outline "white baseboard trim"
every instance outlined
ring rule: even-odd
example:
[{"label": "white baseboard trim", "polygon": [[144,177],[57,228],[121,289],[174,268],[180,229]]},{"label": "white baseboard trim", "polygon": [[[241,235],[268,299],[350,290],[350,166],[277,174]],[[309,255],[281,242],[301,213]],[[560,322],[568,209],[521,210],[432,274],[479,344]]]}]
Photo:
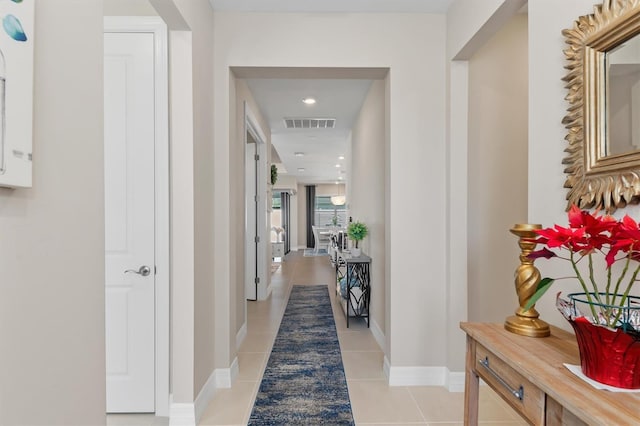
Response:
[{"label": "white baseboard trim", "polygon": [[240,346],[241,346],[245,339],[247,335],[247,323],[245,319],[245,322],[237,333],[236,338],[236,351],[239,351]]},{"label": "white baseboard trim", "polygon": [[399,367],[389,366],[389,386],[444,386],[446,378],[446,367]]},{"label": "white baseboard trim", "polygon": [[270,282],[269,282],[266,288],[259,287],[258,295],[258,299],[259,301],[263,301],[268,299],[272,291],[272,287]]},{"label": "white baseboard trim", "polygon": [[446,386],[449,392],[464,392],[465,384],[465,372],[461,372],[451,371],[447,369],[447,381]]},{"label": "white baseboard trim", "polygon": [[370,326],[371,333],[383,352],[385,352],[386,344],[386,340],[385,335],[384,333],[375,320],[372,320]]},{"label": "white baseboard trim", "polygon": [[231,379],[229,388],[234,383],[239,374],[239,364],[238,359],[239,358],[235,357],[230,368],[230,377]]},{"label": "white baseboard trim", "polygon": [[195,408],[193,403],[175,403],[171,400],[169,409],[170,417],[169,426],[196,426]]},{"label": "white baseboard trim", "polygon": [[388,380],[389,386],[441,386],[446,387],[449,392],[464,392],[465,372],[452,372],[446,367],[392,367],[385,355],[383,366],[384,373]]},{"label": "white baseboard trim", "polygon": [[216,369],[212,372],[207,381],[200,391],[193,405],[194,416],[195,420],[194,426],[199,422],[206,409],[214,397],[217,390],[224,388],[230,388],[233,382],[238,375],[239,371],[238,359],[235,357],[230,368],[222,369]]},{"label": "white baseboard trim", "polygon": [[383,372],[388,381],[389,381],[390,375],[390,370],[391,368],[390,363],[386,355],[385,355],[383,359]]},{"label": "white baseboard trim", "polygon": [[199,422],[206,408],[214,396],[217,388],[217,368],[211,374],[204,385],[201,389],[197,396],[195,400],[194,407],[194,413],[196,421],[196,425]]},{"label": "white baseboard trim", "polygon": [[233,382],[235,378],[238,374],[239,369],[238,360],[236,356],[232,362],[231,367],[224,369],[216,369],[214,372],[216,380],[215,385],[216,389],[227,388],[231,388]]}]

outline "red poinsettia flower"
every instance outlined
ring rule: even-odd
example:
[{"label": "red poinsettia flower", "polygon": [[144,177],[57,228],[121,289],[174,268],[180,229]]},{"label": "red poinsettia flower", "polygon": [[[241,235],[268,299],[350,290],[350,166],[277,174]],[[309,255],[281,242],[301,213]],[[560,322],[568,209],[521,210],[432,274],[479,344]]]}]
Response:
[{"label": "red poinsettia flower", "polygon": [[620,252],[627,253],[633,260],[640,261],[640,228],[637,222],[626,214],[612,233],[612,239],[614,240],[606,257],[609,266],[615,262],[615,256]]},{"label": "red poinsettia flower", "polygon": [[601,250],[604,246],[612,243],[612,233],[618,226],[618,222],[612,216],[600,216],[583,211],[573,205],[568,214],[570,227],[568,228],[556,225],[552,228],[547,228],[535,232],[540,236],[535,242],[545,245],[551,248],[563,248],[584,255],[591,253],[596,250]]},{"label": "red poinsettia flower", "polygon": [[537,243],[546,245],[550,248],[554,248],[563,247],[570,250],[577,251],[581,251],[588,248],[588,241],[585,237],[585,228],[566,228],[556,225],[552,228],[549,228],[536,231],[536,233],[541,236],[536,241]]},{"label": "red poinsettia flower", "polygon": [[618,227],[618,223],[616,219],[608,215],[598,217],[597,213],[593,214],[586,211],[582,211],[575,205],[571,207],[568,214],[570,227],[576,229],[583,229],[585,233],[585,250],[591,250],[596,249],[600,250],[603,246],[612,243],[612,232]]},{"label": "red poinsettia flower", "polygon": [[[631,288],[640,276],[640,224],[627,215],[622,220],[617,220],[611,216],[581,210],[575,205],[568,210],[568,228],[558,225],[536,231],[538,238],[533,240],[542,247],[530,253],[528,257],[532,259],[557,257],[571,262],[574,276],[570,277],[578,280],[588,298],[592,297],[602,303],[601,297],[617,306],[623,306]],[[544,278],[540,282],[536,291],[524,309],[530,308],[551,286],[556,279]],[[597,283],[597,276],[594,272],[594,261],[600,253],[604,258],[604,267],[608,270],[605,284]],[[625,262],[617,277],[610,267],[615,263],[624,259]],[[569,256],[559,256],[557,250],[569,252]],[[628,273],[631,262],[635,262],[632,273]],[[586,258],[587,264],[581,266],[577,263]],[[592,285],[592,289],[588,289],[588,284]]]}]

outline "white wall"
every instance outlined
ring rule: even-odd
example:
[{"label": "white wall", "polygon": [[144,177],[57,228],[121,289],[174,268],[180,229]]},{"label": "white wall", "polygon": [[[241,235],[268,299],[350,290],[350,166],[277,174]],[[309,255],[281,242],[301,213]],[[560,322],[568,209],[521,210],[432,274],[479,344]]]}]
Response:
[{"label": "white wall", "polygon": [[[567,190],[562,187],[566,178],[561,162],[564,156],[566,130],[561,122],[567,111],[568,104],[564,99],[567,92],[561,79],[566,75],[564,50],[566,45],[560,30],[572,27],[574,21],[581,15],[593,13],[594,0],[569,0],[557,3],[551,0],[541,0],[529,3],[529,100],[529,222],[540,223],[547,227],[554,224],[567,225],[567,217],[565,211]],[[557,291],[576,291],[580,287],[574,282],[556,282],[553,289],[537,303],[536,308],[541,314],[543,320],[568,329],[568,325],[558,312],[554,305],[554,296]],[[540,270],[543,276],[567,276],[567,262],[539,259],[535,264]],[[640,212],[639,206],[631,206],[616,212],[616,215],[628,214],[637,219]]]},{"label": "white wall", "polygon": [[99,425],[105,423],[104,224],[103,157],[103,5],[101,0],[59,0],[54,2],[37,2],[35,15],[35,50],[33,146],[33,189],[0,190],[0,341],[0,425]]},{"label": "white wall", "polygon": [[481,1],[473,0],[455,0],[450,6],[447,12],[447,35],[446,39],[448,59],[458,58],[462,55],[464,60],[468,57],[464,52],[475,50],[474,39],[479,38],[479,34],[486,30],[487,24],[491,18],[501,6],[510,0],[485,0]]},{"label": "white wall", "polygon": [[193,81],[192,64],[193,48],[191,31],[173,31],[169,32],[170,56],[170,142],[172,146],[170,150],[171,236],[171,361],[171,390],[173,401],[177,403],[191,402],[194,398],[194,276],[195,272],[194,255],[195,228],[194,223],[194,186],[193,171],[194,157],[193,120]]},{"label": "white wall", "polygon": [[104,0],[104,16],[154,16],[159,15],[149,2],[149,0]]},{"label": "white wall", "polygon": [[[229,86],[228,69],[230,65],[327,66],[389,67],[391,71],[385,88],[389,105],[386,129],[390,140],[385,157],[388,193],[387,286],[386,330],[392,330],[391,359],[393,365],[443,365],[443,325],[444,245],[443,231],[419,224],[443,224],[444,180],[444,65],[442,17],[423,15],[246,15],[223,14],[216,18],[217,28],[216,67],[212,65],[210,8],[206,0],[175,0],[194,29],[193,37],[195,137],[197,141],[196,191],[199,239],[195,248],[200,253],[197,264],[199,307],[173,313],[197,322],[197,374],[185,360],[184,374],[174,374],[172,384],[175,391],[177,378],[188,385],[177,401],[191,400],[215,364],[229,365],[231,320],[229,308],[229,258],[214,256],[213,246],[226,253],[229,246],[229,213],[223,203],[212,208],[213,199],[229,200]],[[61,0],[37,2],[36,15],[34,110],[34,188],[0,191],[0,269],[2,273],[0,305],[0,384],[0,423],[42,425],[104,424],[104,353],[102,93],[102,25],[103,5],[101,0]],[[591,13],[594,0],[540,0],[529,3],[529,150],[528,221],[546,224],[566,223],[563,156],[565,130],[560,121],[566,113],[562,28],[568,28],[579,14]],[[563,326],[550,296],[537,304],[544,320]],[[555,273],[552,263],[537,262],[544,275]],[[320,47],[314,51],[299,48],[294,56],[291,50],[311,43]],[[211,123],[215,76],[215,134]],[[407,250],[418,241],[429,242],[422,250]],[[622,211],[637,217],[640,209],[635,205]],[[187,329],[174,330],[174,339],[194,331]],[[424,195],[424,200],[413,201],[413,190]],[[298,200],[303,199],[304,186],[298,186]],[[496,6],[484,3],[490,16]],[[215,269],[204,264],[214,258]],[[408,305],[407,299],[426,301]],[[488,16],[477,9],[476,17]],[[214,211],[215,233],[210,217]]]},{"label": "white wall", "polygon": [[[216,196],[222,206],[229,197],[228,189],[229,149],[229,67],[237,66],[390,68],[389,87],[389,126],[390,144],[388,152],[390,205],[387,220],[391,231],[388,250],[390,298],[385,334],[392,333],[391,343],[387,356],[392,365],[403,366],[443,365],[445,361],[446,330],[444,326],[445,310],[445,227],[424,225],[445,223],[445,210],[432,207],[445,204],[445,48],[442,42],[445,32],[445,19],[443,15],[413,14],[340,14],[216,13],[214,26],[215,70],[215,168]],[[229,263],[222,249],[228,247],[229,235],[216,238],[216,283],[229,287]],[[216,209],[216,230],[229,229],[229,214]],[[408,298],[422,303],[407,303]],[[220,300],[215,307],[222,308]]]},{"label": "white wall", "polygon": [[345,184],[337,184],[316,184],[316,196],[326,196],[341,195],[345,195]]},{"label": "white wall", "polygon": [[446,153],[448,169],[447,182],[447,243],[445,248],[447,253],[447,302],[447,366],[450,371],[461,371],[464,367],[465,337],[458,324],[468,320],[468,306],[476,302],[468,296],[468,258],[467,253],[469,245],[468,233],[469,213],[472,209],[468,201],[469,164],[472,160],[469,156],[469,136],[471,131],[469,127],[470,110],[472,94],[469,89],[469,58],[483,46],[526,4],[526,0],[500,0],[480,2],[472,0],[455,0],[447,12],[447,57],[450,61],[448,67],[447,128],[447,149]]},{"label": "white wall", "polygon": [[[182,333],[193,333],[193,370],[178,378],[181,382],[179,395],[174,394],[174,402],[192,402],[219,363],[228,365],[231,329],[228,304],[231,296],[228,288],[220,290],[214,287],[214,263],[215,255],[214,244],[219,234],[215,229],[214,216],[215,201],[214,185],[213,124],[211,118],[213,107],[213,51],[211,45],[213,37],[213,12],[208,0],[175,0],[175,5],[191,30],[193,106],[193,199],[194,253],[193,268],[194,276],[192,309],[186,300],[183,311],[173,313],[173,318],[185,319],[184,326],[188,327],[177,332]],[[227,308],[223,313],[216,309],[216,300],[225,300]],[[190,350],[186,348],[187,353],[183,354],[182,368],[186,369],[189,364],[188,354]],[[181,140],[173,140],[172,150],[180,149]],[[188,328],[189,318],[193,318],[193,329]],[[192,389],[184,389],[190,383]],[[175,391],[176,382],[172,382]]]},{"label": "white wall", "polygon": [[468,273],[469,321],[503,322],[518,306],[514,283],[514,271],[519,264],[518,257],[520,252],[516,237],[508,231],[516,223],[527,223],[527,147],[528,83],[527,16],[519,13],[473,55],[469,62],[469,93],[468,202],[468,245],[467,249]]},{"label": "white wall", "polygon": [[370,269],[372,294],[371,305],[372,321],[379,330],[385,330],[385,286],[385,248],[386,225],[385,210],[385,147],[386,143],[385,118],[385,80],[374,80],[364,101],[358,117],[353,127],[351,142],[350,191],[350,214],[354,220],[362,222],[368,226],[369,234],[361,243],[362,250],[372,258]]},{"label": "white wall", "polygon": [[[245,80],[231,76],[231,83],[234,88],[235,96],[233,100],[231,122],[234,126],[231,136],[232,143],[230,147],[231,163],[242,166],[230,168],[231,202],[229,207],[232,212],[230,216],[232,233],[233,237],[230,242],[231,262],[231,282],[235,287],[235,310],[234,333],[238,332],[245,323],[246,298],[245,288],[245,212],[247,207],[245,201],[245,179],[246,173],[245,166],[245,118],[244,114],[246,102],[266,138],[261,152],[271,153],[270,129],[253,97]],[[271,200],[268,194],[261,194],[262,199],[270,206]],[[269,272],[266,278],[268,282],[261,285],[269,285],[271,277]],[[235,358],[235,342],[231,356]],[[259,223],[267,223],[264,219]],[[267,248],[270,249],[270,245],[266,244]],[[269,231],[265,235],[270,236]]]},{"label": "white wall", "polygon": [[274,185],[274,189],[292,189],[297,191],[297,179],[293,176],[285,174],[279,174],[276,184]]},{"label": "white wall", "polygon": [[[563,51],[566,47],[561,31],[572,26],[574,21],[581,15],[593,13],[594,0],[569,0],[561,2],[550,0],[539,0],[528,4],[528,52],[529,97],[528,130],[528,223],[542,223],[546,228],[556,223],[566,225],[566,191],[563,187],[566,177],[562,163],[564,156],[566,130],[561,122],[567,111],[568,104],[564,99],[567,93],[562,79],[566,74],[564,67],[566,61]],[[475,24],[476,28],[486,27],[496,9],[496,5],[484,4],[475,9],[476,19],[460,12],[470,0],[456,0],[456,7],[450,9],[448,20],[450,30],[463,27],[471,21],[476,22],[480,16],[486,22]],[[553,294],[557,291],[571,291],[579,289],[576,283],[554,283],[554,290],[540,300],[536,306],[543,320],[566,329],[570,329],[555,307]],[[569,266],[564,262],[555,262],[541,259],[535,262],[543,276],[565,276]],[[639,206],[630,206],[620,211],[616,215],[628,214],[636,218],[640,210]],[[455,49],[450,48],[447,53],[453,58],[456,54]],[[464,40],[457,43],[458,48],[467,44]],[[451,48],[451,41],[458,37],[454,35],[448,43]],[[451,167],[455,169],[454,158]],[[472,38],[483,31],[478,31]],[[455,130],[455,122],[451,128]],[[515,260],[513,266],[518,266]]]}]

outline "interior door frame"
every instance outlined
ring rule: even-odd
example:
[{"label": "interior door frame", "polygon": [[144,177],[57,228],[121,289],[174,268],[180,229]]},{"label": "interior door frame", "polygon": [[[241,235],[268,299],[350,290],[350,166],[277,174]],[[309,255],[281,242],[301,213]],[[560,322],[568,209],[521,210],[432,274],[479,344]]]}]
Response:
[{"label": "interior door frame", "polygon": [[160,17],[148,16],[105,16],[104,21],[104,33],[154,33],[155,118],[155,162],[154,166],[155,198],[155,348],[155,416],[169,417],[170,388],[169,383],[170,361],[170,290],[169,189],[169,147],[168,44],[168,32],[166,24]]},{"label": "interior door frame", "polygon": [[[260,283],[257,288],[256,296],[257,300],[267,300],[271,290],[269,277],[267,274],[267,248],[268,238],[267,203],[271,203],[270,195],[267,191],[267,170],[266,136],[261,128],[256,115],[246,101],[244,101],[244,143],[245,151],[247,148],[247,133],[250,133],[256,142],[256,146],[259,159],[257,162],[257,191],[259,199],[258,210],[256,213],[257,228],[257,232],[259,239],[256,258],[258,278],[260,279]],[[250,227],[254,224],[245,223],[245,254],[249,248],[253,239],[250,235],[254,232]],[[251,265],[245,265],[245,274],[250,273],[249,269]],[[246,274],[245,281],[252,279]]]},{"label": "interior door frame", "polygon": [[286,191],[281,191],[280,195],[281,199],[281,218],[282,226],[285,230],[284,235],[284,255],[288,254],[290,251],[291,243],[290,238],[291,230],[290,232],[291,212],[290,206],[291,204],[291,194],[288,190]]},{"label": "interior door frame", "polygon": [[245,163],[244,161],[245,171],[244,175],[245,183],[245,231],[244,254],[245,280],[244,278],[244,298],[248,301],[258,301],[258,283],[254,280],[259,277],[258,264],[258,242],[254,240],[258,233],[257,215],[258,213],[258,202],[256,198],[258,194],[258,160],[254,157],[258,155],[258,142],[254,132],[250,132],[245,122],[244,139]]}]

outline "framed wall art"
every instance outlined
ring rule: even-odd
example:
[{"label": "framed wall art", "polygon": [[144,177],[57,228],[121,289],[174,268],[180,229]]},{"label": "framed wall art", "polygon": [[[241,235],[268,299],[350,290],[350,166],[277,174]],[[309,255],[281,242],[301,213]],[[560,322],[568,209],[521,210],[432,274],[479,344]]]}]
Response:
[{"label": "framed wall art", "polygon": [[34,7],[35,0],[0,0],[0,164],[0,186],[17,188],[22,187],[32,187],[32,127],[33,117]]}]

